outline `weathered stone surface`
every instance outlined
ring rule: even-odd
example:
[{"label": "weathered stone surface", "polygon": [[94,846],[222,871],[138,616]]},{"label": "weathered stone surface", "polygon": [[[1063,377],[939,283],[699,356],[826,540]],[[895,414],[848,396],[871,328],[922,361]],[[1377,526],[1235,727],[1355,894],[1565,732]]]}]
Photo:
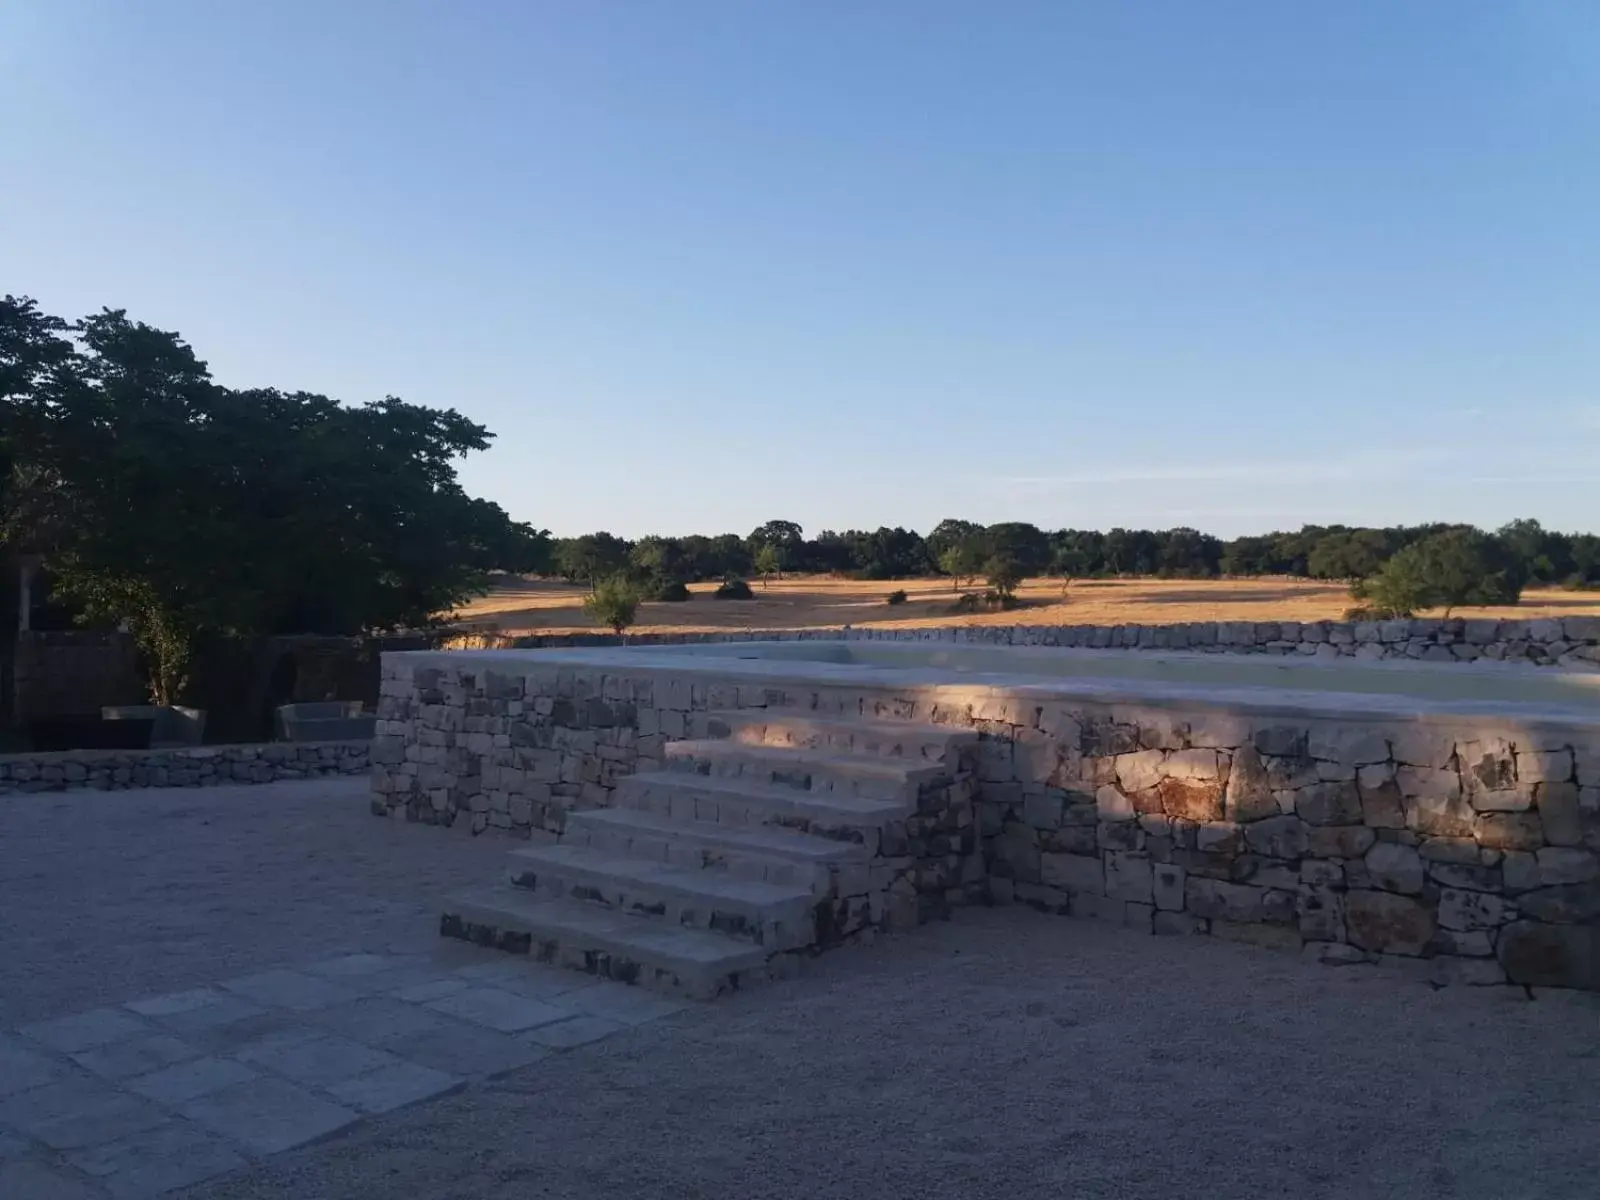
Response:
[{"label": "weathered stone surface", "polygon": [[1508,850],[1534,850],[1545,844],[1541,820],[1536,812],[1517,813],[1490,813],[1480,816],[1476,822],[1475,835],[1480,846]]},{"label": "weathered stone surface", "polygon": [[1298,929],[1301,935],[1308,940],[1325,941],[1344,941],[1345,935],[1343,896],[1328,885],[1302,884],[1297,896]]},{"label": "weathered stone surface", "polygon": [[1187,912],[1167,911],[1158,911],[1153,914],[1152,931],[1158,935],[1196,935],[1208,932],[1208,923],[1203,919]]},{"label": "weathered stone surface", "polygon": [[1360,822],[1362,818],[1361,799],[1354,782],[1323,782],[1300,789],[1294,809],[1301,819],[1312,825],[1347,825]]},{"label": "weathered stone surface", "polygon": [[1109,898],[1138,903],[1153,903],[1151,862],[1148,855],[1140,852],[1108,852],[1105,856],[1104,871],[1105,893]]},{"label": "weathered stone surface", "polygon": [[1257,887],[1192,876],[1186,882],[1186,909],[1197,916],[1239,922],[1254,922],[1263,920],[1266,889]]},{"label": "weathered stone surface", "polygon": [[1110,785],[1105,785],[1098,788],[1095,793],[1098,820],[1110,822],[1134,820],[1138,815],[1131,800],[1117,787]]},{"label": "weathered stone surface", "polygon": [[1156,787],[1162,779],[1161,766],[1166,756],[1160,750],[1147,750],[1115,756],[1115,772],[1117,781],[1125,792],[1140,792]]},{"label": "weathered stone surface", "polygon": [[1440,893],[1437,921],[1441,927],[1451,930],[1482,930],[1496,928],[1503,923],[1507,914],[1507,905],[1499,897],[1487,892],[1445,888]]},{"label": "weathered stone surface", "polygon": [[1379,889],[1399,893],[1414,894],[1422,892],[1424,881],[1423,861],[1416,850],[1411,847],[1388,842],[1378,842],[1366,854],[1364,860],[1371,883]]},{"label": "weathered stone surface", "polygon": [[1402,794],[1407,828],[1432,836],[1469,837],[1473,836],[1475,812],[1462,796],[1458,775],[1454,771],[1402,767],[1397,771],[1396,780]]},{"label": "weathered stone surface", "polygon": [[1224,856],[1234,856],[1244,849],[1244,832],[1242,826],[1221,822],[1208,822],[1199,825],[1196,831],[1196,848],[1202,852]]},{"label": "weathered stone surface", "polygon": [[1600,856],[1584,849],[1547,847],[1536,852],[1536,861],[1540,884],[1548,886],[1585,883],[1600,878]]},{"label": "weathered stone surface", "polygon": [[1305,824],[1299,817],[1290,815],[1279,815],[1256,821],[1243,827],[1245,840],[1251,850],[1270,857],[1288,859],[1298,859],[1307,852],[1307,832]]},{"label": "weathered stone surface", "polygon": [[1526,852],[1507,851],[1501,866],[1505,890],[1514,893],[1533,889],[1541,886],[1541,879],[1535,854]]},{"label": "weathered stone surface", "polygon": [[1385,764],[1363,766],[1358,773],[1358,788],[1364,824],[1374,828],[1405,828],[1405,818],[1401,793],[1391,764]]},{"label": "weathered stone surface", "polygon": [[1428,864],[1427,877],[1440,886],[1487,892],[1498,892],[1502,885],[1502,876],[1500,868],[1444,862]]},{"label": "weathered stone surface", "polygon": [[1198,821],[1214,821],[1222,818],[1224,785],[1217,779],[1203,780],[1168,777],[1162,780],[1156,790],[1161,799],[1162,809],[1168,816]]},{"label": "weathered stone surface", "polygon": [[1302,938],[1297,928],[1280,924],[1241,923],[1224,920],[1212,920],[1210,928],[1212,936],[1225,940],[1273,949],[1292,950],[1301,950]]},{"label": "weathered stone surface", "polygon": [[1535,804],[1540,816],[1546,840],[1552,846],[1577,846],[1583,843],[1583,825],[1579,787],[1573,782],[1542,782],[1535,787]]},{"label": "weathered stone surface", "polygon": [[1158,864],[1153,867],[1152,880],[1153,899],[1157,910],[1178,911],[1184,909],[1186,872],[1183,867],[1170,864]]},{"label": "weathered stone surface", "polygon": [[1234,754],[1224,799],[1224,815],[1227,820],[1235,822],[1250,822],[1278,816],[1279,809],[1265,769],[1256,748],[1246,745]]},{"label": "weathered stone surface", "polygon": [[1100,857],[1048,853],[1041,856],[1041,880],[1046,886],[1060,888],[1070,892],[1079,892],[1096,895],[1103,895],[1105,890],[1104,868]]},{"label": "weathered stone surface", "polygon": [[1557,924],[1571,924],[1593,921],[1600,917],[1600,881],[1580,884],[1571,884],[1539,889],[1521,894],[1515,901],[1522,915]]},{"label": "weathered stone surface", "polygon": [[1600,989],[1600,927],[1549,925],[1533,921],[1517,921],[1501,930],[1495,956],[1513,982],[1526,985]]},{"label": "weathered stone surface", "polygon": [[1366,950],[1391,954],[1420,955],[1426,948],[1435,931],[1434,917],[1424,905],[1411,898],[1385,892],[1361,890],[1348,893],[1345,898],[1346,925],[1350,942]]},{"label": "weathered stone surface", "polygon": [[1002,834],[992,841],[992,868],[996,873],[1015,879],[1027,881],[1037,881],[1040,876],[1040,852],[1034,832],[1022,823],[1013,821],[1005,824]]},{"label": "weathered stone surface", "polygon": [[1363,825],[1309,827],[1306,832],[1308,854],[1321,858],[1361,858],[1376,841],[1376,831]]},{"label": "weathered stone surface", "polygon": [[1479,848],[1475,840],[1469,837],[1431,837],[1423,840],[1419,846],[1419,854],[1426,860],[1437,862],[1448,862],[1468,864],[1477,864],[1479,860]]}]

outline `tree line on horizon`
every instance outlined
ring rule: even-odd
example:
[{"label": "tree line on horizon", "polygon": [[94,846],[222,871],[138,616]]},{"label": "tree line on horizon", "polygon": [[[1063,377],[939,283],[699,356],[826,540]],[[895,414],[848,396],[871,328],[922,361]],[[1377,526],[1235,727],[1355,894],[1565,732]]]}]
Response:
[{"label": "tree line on horizon", "polygon": [[548,561],[538,572],[589,585],[621,575],[644,589],[644,596],[669,584],[801,574],[823,574],[870,580],[948,577],[958,588],[962,580],[984,578],[997,560],[1016,576],[1085,579],[1137,576],[1196,579],[1281,576],[1352,583],[1377,577],[1391,560],[1421,543],[1456,545],[1477,558],[1484,573],[1501,573],[1516,593],[1529,584],[1578,588],[1600,585],[1600,535],[1546,530],[1536,519],[1515,520],[1490,533],[1462,523],[1375,528],[1334,525],[1224,539],[1184,526],[1165,530],[1047,530],[1021,521],[987,525],[953,518],[944,520],[925,536],[902,527],[822,532],[808,539],[797,522],[771,519],[745,535],[622,538],[605,531],[550,541]]}]

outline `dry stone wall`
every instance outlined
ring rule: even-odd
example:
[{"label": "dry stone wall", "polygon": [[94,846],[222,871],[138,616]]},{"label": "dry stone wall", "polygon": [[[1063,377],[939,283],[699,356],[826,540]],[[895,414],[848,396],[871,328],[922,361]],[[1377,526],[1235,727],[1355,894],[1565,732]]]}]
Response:
[{"label": "dry stone wall", "polygon": [[226,745],[148,750],[75,751],[0,756],[0,794],[54,792],[83,789],[110,790],[140,787],[197,786],[231,783],[258,783],[336,775],[362,775],[369,771],[368,740],[341,742]]},{"label": "dry stone wall", "polygon": [[816,683],[718,676],[709,662],[689,669],[539,662],[501,668],[461,656],[386,657],[373,769],[373,811],[457,828],[553,838],[572,809],[606,806],[620,777],[660,766],[666,740],[705,735],[707,711],[772,707],[977,728],[976,808],[981,856],[960,879],[991,897],[1163,934],[1201,934],[1301,951],[1322,962],[1398,965],[1441,981],[1600,988],[1600,731],[1583,725],[1458,717],[1331,719],[1314,709],[1172,702],[1135,706],[1078,699],[1053,688]]},{"label": "dry stone wall", "polygon": [[[1522,620],[1470,619],[1409,619],[1361,622],[1205,622],[1163,625],[1070,626],[978,625],[932,628],[882,627],[629,635],[628,644],[649,645],[758,640],[856,640],[1143,650],[1179,650],[1187,652],[1297,656],[1326,660],[1412,660],[1430,662],[1505,661],[1580,670],[1600,670],[1600,616]],[[618,640],[609,634],[539,635],[514,638],[478,634],[462,643],[476,648],[616,646]]]}]

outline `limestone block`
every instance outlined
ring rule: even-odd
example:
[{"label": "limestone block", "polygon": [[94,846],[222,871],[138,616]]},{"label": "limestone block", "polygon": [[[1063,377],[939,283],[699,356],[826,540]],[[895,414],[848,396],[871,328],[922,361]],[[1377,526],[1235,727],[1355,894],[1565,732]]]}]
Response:
[{"label": "limestone block", "polygon": [[1178,911],[1183,909],[1185,902],[1185,884],[1187,873],[1183,867],[1171,864],[1158,864],[1153,867],[1152,874],[1153,901],[1157,909],[1171,911]]},{"label": "limestone block", "polygon": [[1100,856],[1086,856],[1051,853],[1041,854],[1040,866],[1042,882],[1047,886],[1059,888],[1069,892],[1103,895],[1105,891],[1105,872]]},{"label": "limestone block", "polygon": [[1162,764],[1166,756],[1164,752],[1157,750],[1145,750],[1134,753],[1118,755],[1115,759],[1116,778],[1123,791],[1129,793],[1145,791],[1156,787],[1162,780]]},{"label": "limestone block", "polygon": [[1519,921],[1506,926],[1501,932],[1496,947],[1497,959],[1513,982],[1526,985],[1581,988],[1600,991],[1600,927],[1556,926],[1533,921]]},{"label": "limestone block", "polygon": [[1276,858],[1297,859],[1304,855],[1307,849],[1307,826],[1298,816],[1281,815],[1258,821],[1243,827],[1244,836],[1249,848],[1257,853]]},{"label": "limestone block", "polygon": [[1405,823],[1402,793],[1395,777],[1395,769],[1392,764],[1384,763],[1364,766],[1359,769],[1357,779],[1363,822],[1374,828],[1404,829]]},{"label": "limestone block", "polygon": [[1490,813],[1480,816],[1475,823],[1474,834],[1480,846],[1505,850],[1534,850],[1546,844],[1539,814],[1532,812]]},{"label": "limestone block", "polygon": [[1224,798],[1224,815],[1229,821],[1242,822],[1257,821],[1278,815],[1279,809],[1259,754],[1253,746],[1245,746],[1234,754]]},{"label": "limestone block", "polygon": [[1302,884],[1297,893],[1298,928],[1301,936],[1308,940],[1342,942],[1346,937],[1343,896],[1331,887],[1317,884]]},{"label": "limestone block", "polygon": [[1600,880],[1584,883],[1542,888],[1519,895],[1516,902],[1521,915],[1556,924],[1594,923],[1600,916]]},{"label": "limestone block", "polygon": [[1379,842],[1371,847],[1364,859],[1370,881],[1377,889],[1406,894],[1421,893],[1424,883],[1423,861],[1417,851],[1411,847],[1389,842]]},{"label": "limestone block", "polygon": [[1189,875],[1185,885],[1186,909],[1199,917],[1239,922],[1257,922],[1263,920],[1266,889],[1248,885],[1232,883]]},{"label": "limestone block", "polygon": [[1358,890],[1347,893],[1345,903],[1347,933],[1351,943],[1369,951],[1413,956],[1422,954],[1434,934],[1435,921],[1432,913],[1422,904],[1412,898],[1381,891]]},{"label": "limestone block", "polygon": [[1438,911],[1438,922],[1444,929],[1465,931],[1495,929],[1505,922],[1508,914],[1508,906],[1499,896],[1485,892],[1446,888],[1441,890]]},{"label": "limestone block", "polygon": [[1153,903],[1151,862],[1148,855],[1140,852],[1128,852],[1108,851],[1104,857],[1104,879],[1105,893],[1109,898],[1144,904]]},{"label": "limestone block", "polygon": [[1362,809],[1360,796],[1355,783],[1325,782],[1301,788],[1296,798],[1295,811],[1306,822],[1313,825],[1347,825],[1362,820]]},{"label": "limestone block", "polygon": [[1581,845],[1583,841],[1584,824],[1579,787],[1572,782],[1541,782],[1534,786],[1534,803],[1538,810],[1546,840],[1550,845],[1569,847]]}]

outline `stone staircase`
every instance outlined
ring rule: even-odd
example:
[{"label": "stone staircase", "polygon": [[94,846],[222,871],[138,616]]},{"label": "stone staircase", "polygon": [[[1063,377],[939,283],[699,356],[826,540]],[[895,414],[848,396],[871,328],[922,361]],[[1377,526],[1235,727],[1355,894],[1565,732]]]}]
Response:
[{"label": "stone staircase", "polygon": [[665,744],[665,768],[622,778],[607,808],[570,811],[558,843],[513,849],[505,882],[449,899],[441,924],[442,933],[677,994],[706,998],[791,969],[801,957],[881,929],[912,926],[972,891],[977,850],[971,760],[978,735],[970,730],[764,709],[692,714],[689,739]]}]

